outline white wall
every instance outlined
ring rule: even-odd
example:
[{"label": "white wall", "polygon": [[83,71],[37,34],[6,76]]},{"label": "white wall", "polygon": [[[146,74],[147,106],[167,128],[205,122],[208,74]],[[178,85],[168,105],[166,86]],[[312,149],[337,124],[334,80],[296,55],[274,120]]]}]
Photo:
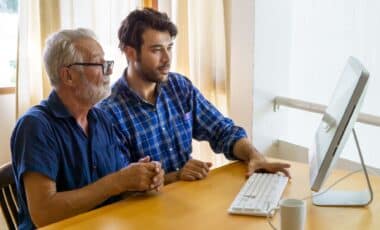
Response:
[{"label": "white wall", "polygon": [[236,1],[231,1],[227,6],[230,10],[229,21],[226,22],[229,33],[230,57],[230,86],[229,91],[230,95],[229,108],[230,117],[239,125],[245,128],[250,138],[252,138],[253,96],[253,74],[254,32],[254,1],[250,0],[239,0],[237,5]]},{"label": "white wall", "polygon": [[[291,35],[291,0],[257,0],[255,7],[255,16],[254,20],[255,24],[255,35],[254,42],[255,48],[254,65],[254,88],[253,103],[254,107],[253,122],[253,126],[254,140],[256,145],[261,151],[268,152],[275,141],[286,132],[288,127],[287,120],[287,111],[282,109],[276,113],[273,112],[273,98],[278,95],[287,95],[289,86],[289,70]],[[240,86],[234,86],[238,91]]]},{"label": "white wall", "polygon": [[[314,134],[321,119],[320,115],[292,109],[280,108],[280,113],[271,113],[269,100],[276,95],[286,96],[327,105],[349,55],[357,57],[370,72],[371,77],[362,112],[380,115],[380,107],[378,102],[380,82],[380,33],[378,29],[380,25],[380,1],[372,1],[340,0],[335,1],[327,0],[287,0],[283,1],[269,0],[256,0],[255,21],[255,61],[254,104],[255,108],[254,117],[254,133],[265,136],[260,143],[269,143],[277,138],[303,146],[310,146],[314,140]],[[379,149],[377,144],[380,133],[380,128],[357,123],[356,127],[365,160],[371,166],[380,167]],[[343,151],[342,157],[352,160],[358,160],[352,136]]]},{"label": "white wall", "polygon": [[230,85],[229,91],[230,95],[229,108],[230,117],[239,125],[245,128],[250,138],[252,138],[254,144],[261,152],[269,152],[275,141],[280,137],[287,133],[287,110],[282,110],[274,114],[272,100],[276,95],[288,95],[289,81],[290,50],[291,38],[291,0],[285,0],[281,1],[273,0],[239,0],[238,2],[230,0],[224,0],[225,4],[227,41],[230,47],[229,59]]},{"label": "white wall", "polygon": [[10,138],[15,122],[15,97],[14,93],[9,95],[0,95],[0,109],[1,113],[0,126],[1,133],[0,131],[0,165],[1,165],[11,160],[10,153]]},{"label": "white wall", "polygon": [[[292,25],[293,31],[292,35],[290,73],[291,92],[289,96],[324,104],[328,104],[330,98],[346,62],[349,56],[357,57],[370,73],[370,80],[367,94],[364,100],[362,112],[380,115],[380,107],[378,102],[380,82],[379,76],[380,72],[380,33],[378,29],[380,25],[380,1],[370,1],[342,0],[336,1],[322,0],[318,1],[306,0],[293,0]],[[289,123],[295,128],[289,131],[287,137],[289,141],[308,146],[312,144],[316,128],[322,116],[292,111],[289,115]],[[366,163],[375,167],[380,167],[379,149],[377,144],[380,133],[380,128],[356,123],[356,129]],[[342,157],[355,161],[359,160],[352,136],[351,136],[342,153]]]}]

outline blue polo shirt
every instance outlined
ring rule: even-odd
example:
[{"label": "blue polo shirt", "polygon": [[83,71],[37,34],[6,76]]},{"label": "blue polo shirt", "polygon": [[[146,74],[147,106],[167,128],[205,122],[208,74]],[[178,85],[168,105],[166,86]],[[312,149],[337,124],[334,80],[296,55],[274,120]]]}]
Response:
[{"label": "blue polo shirt", "polygon": [[[40,105],[34,106],[19,119],[13,131],[11,142],[12,160],[16,183],[20,209],[19,214],[19,229],[31,229],[35,228],[31,220],[28,208],[22,177],[25,172],[30,171],[37,172],[47,177],[56,182],[57,192],[69,191],[83,187],[91,183],[108,174],[115,172],[129,164],[127,158],[129,154],[127,149],[121,145],[116,132],[111,123],[103,112],[97,108],[93,108],[89,111],[88,116],[89,132],[87,136],[70,113],[65,107],[54,90],[47,100],[42,101]],[[106,201],[102,205],[115,201],[119,197],[113,197]]]}]

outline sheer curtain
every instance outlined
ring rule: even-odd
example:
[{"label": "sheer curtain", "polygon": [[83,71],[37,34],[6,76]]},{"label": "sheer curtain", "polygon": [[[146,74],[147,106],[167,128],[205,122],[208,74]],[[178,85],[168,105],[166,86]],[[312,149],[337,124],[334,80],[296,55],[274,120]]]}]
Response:
[{"label": "sheer curtain", "polygon": [[19,30],[17,74],[16,93],[16,119],[28,110],[32,106],[39,103],[43,98],[47,96],[50,90],[50,86],[45,73],[42,69],[42,48],[47,35],[59,28],[59,19],[58,4],[59,0],[21,0],[19,7]]},{"label": "sheer curtain", "polygon": [[113,82],[118,78],[126,64],[125,58],[118,49],[117,30],[121,22],[129,12],[139,6],[144,4],[153,6],[155,1],[139,0],[133,0],[129,1],[121,0],[82,0],[78,1],[70,0],[20,0],[19,12],[20,16],[19,23],[18,58],[16,92],[16,118],[25,113],[30,107],[39,103],[42,99],[47,97],[51,89],[49,81],[43,68],[42,57],[42,51],[45,40],[49,34],[60,29],[69,28],[86,27],[94,30],[105,50],[108,59],[115,60],[115,65],[114,74],[112,77]]},{"label": "sheer curtain", "polygon": [[[223,114],[227,115],[227,93],[228,75],[226,54],[228,49],[226,42],[224,7],[224,2],[221,0],[211,0],[207,1],[197,0],[161,0],[157,2],[159,10],[167,13],[177,25],[179,32],[175,42],[172,70],[182,73],[191,79],[194,85],[198,87],[206,98],[212,102]],[[216,166],[220,166],[228,162],[223,156],[214,154],[207,143],[194,142],[193,147],[193,158],[210,161]]]},{"label": "sheer curtain", "polygon": [[62,29],[69,28],[76,28],[80,27],[92,29],[96,34],[105,52],[105,59],[114,60],[115,62],[113,74],[111,78],[112,83],[120,77],[127,64],[124,56],[118,48],[118,39],[117,35],[118,29],[123,19],[128,15],[130,11],[134,10],[138,7],[148,4],[152,4],[152,1],[130,0],[129,1],[123,0],[80,0],[82,1],[74,0],[61,0],[60,4],[61,26]]}]

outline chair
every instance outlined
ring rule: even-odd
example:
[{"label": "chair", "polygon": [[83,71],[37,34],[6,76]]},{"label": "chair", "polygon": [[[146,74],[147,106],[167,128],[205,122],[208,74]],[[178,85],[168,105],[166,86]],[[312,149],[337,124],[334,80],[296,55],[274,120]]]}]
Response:
[{"label": "chair", "polygon": [[0,167],[0,205],[8,227],[11,230],[17,229],[18,223],[18,211],[19,209],[17,201],[17,195],[14,177],[13,174],[12,165],[10,162],[5,164]]}]

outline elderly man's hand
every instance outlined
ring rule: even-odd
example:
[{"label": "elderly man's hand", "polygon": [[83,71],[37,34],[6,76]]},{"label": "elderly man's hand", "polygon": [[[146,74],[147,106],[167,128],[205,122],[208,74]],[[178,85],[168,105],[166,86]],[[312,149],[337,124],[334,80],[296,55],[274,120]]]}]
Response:
[{"label": "elderly man's hand", "polygon": [[178,173],[178,179],[181,180],[188,181],[192,181],[202,179],[206,177],[207,176],[211,166],[212,166],[211,162],[203,162],[198,160],[192,159],[190,159],[185,165]]},{"label": "elderly man's hand", "polygon": [[[164,177],[165,173],[163,169],[161,167],[161,163],[156,161],[152,161],[152,163],[158,164],[157,165],[160,169],[156,176],[153,177],[153,184],[149,187],[151,187],[151,190],[156,190],[157,192],[161,190],[164,185]],[[148,156],[145,157],[138,160],[140,161],[137,162],[141,162],[146,163],[150,162],[150,157]]]},{"label": "elderly man's hand", "polygon": [[155,189],[158,190],[162,187],[164,180],[164,173],[161,167],[160,163],[152,161],[153,162],[143,162],[131,163],[126,167],[119,171],[121,175],[120,190],[120,192],[129,191],[147,191]]}]

